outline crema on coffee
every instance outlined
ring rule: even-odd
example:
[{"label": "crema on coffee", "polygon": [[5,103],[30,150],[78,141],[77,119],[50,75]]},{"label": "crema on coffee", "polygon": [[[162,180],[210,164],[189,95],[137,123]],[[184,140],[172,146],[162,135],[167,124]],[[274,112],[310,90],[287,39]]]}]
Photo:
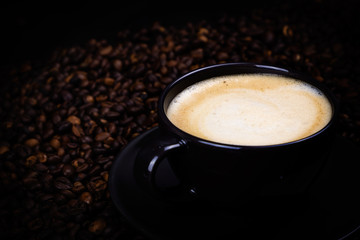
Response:
[{"label": "crema on coffee", "polygon": [[242,74],[217,77],[201,81],[183,90],[171,101],[166,114],[170,121],[177,127],[190,134],[203,139],[226,144],[259,146],[260,145],[272,145],[295,141],[311,135],[319,131],[330,121],[332,114],[332,108],[327,98],[321,91],[309,84],[299,80],[276,75],[252,74]]}]

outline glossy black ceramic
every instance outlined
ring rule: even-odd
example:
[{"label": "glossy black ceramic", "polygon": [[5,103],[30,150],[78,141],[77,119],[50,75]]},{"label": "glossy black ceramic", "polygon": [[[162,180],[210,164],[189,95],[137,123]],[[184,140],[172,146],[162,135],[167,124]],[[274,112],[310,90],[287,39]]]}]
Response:
[{"label": "glossy black ceramic", "polygon": [[[206,199],[215,206],[220,206],[226,204],[234,204],[241,208],[245,208],[256,198],[260,196],[286,196],[304,193],[320,170],[332,145],[333,135],[332,131],[337,110],[335,100],[326,88],[313,79],[293,71],[277,67],[245,63],[230,63],[206,67],[193,71],[178,79],[168,86],[160,97],[158,113],[159,117],[159,136],[141,148],[137,154],[135,166],[136,170],[135,175],[140,186],[150,193],[157,196],[165,201],[192,201],[198,198]],[[185,88],[195,83],[212,77],[235,74],[248,74],[255,73],[274,74],[294,78],[311,84],[323,92],[328,98],[332,106],[333,114],[331,121],[320,131],[308,137],[292,142],[281,144],[265,146],[247,146],[223,144],[202,139],[191,135],[174,126],[169,120],[166,115],[167,108],[172,99]],[[178,180],[178,185],[164,186],[155,182],[158,166],[164,159],[168,160],[171,169],[175,174]]]},{"label": "glossy black ceramic", "polygon": [[[192,201],[166,201],[144,190],[135,177],[134,173],[140,171],[136,167],[138,153],[151,142],[156,142],[162,134],[160,129],[156,127],[144,133],[129,143],[117,156],[113,164],[109,178],[109,188],[113,202],[121,214],[131,225],[150,239],[159,240],[195,240],[204,239],[211,240],[238,239],[256,240],[260,239],[295,240],[313,239],[342,240],[358,239],[360,235],[360,176],[358,172],[360,165],[358,158],[360,151],[359,147],[342,138],[335,138],[334,147],[329,146],[329,155],[326,159],[326,163],[306,193],[286,196],[277,195],[257,197],[245,208],[239,208],[234,205],[215,206],[204,198],[197,198]],[[179,184],[179,180],[172,170],[166,158],[159,165],[156,177],[157,186],[165,188]]]}]

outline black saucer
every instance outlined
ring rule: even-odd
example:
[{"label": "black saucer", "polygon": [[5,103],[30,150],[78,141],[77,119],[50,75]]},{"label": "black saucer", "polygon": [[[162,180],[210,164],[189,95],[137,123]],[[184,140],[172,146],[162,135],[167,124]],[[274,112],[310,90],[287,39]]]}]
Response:
[{"label": "black saucer", "polygon": [[[112,199],[121,214],[136,228],[152,239],[228,239],[232,237],[238,239],[348,239],[360,233],[360,175],[359,148],[342,138],[337,138],[335,146],[331,151],[330,156],[323,170],[307,194],[294,196],[280,197],[270,197],[259,199],[254,199],[251,206],[239,209],[226,206],[213,206],[202,200],[185,203],[169,203],[146,193],[137,183],[134,176],[134,165],[138,151],[144,145],[158,137],[159,128],[153,128],[135,139],[118,155],[112,167],[109,183]],[[162,177],[169,185],[177,182],[165,160],[159,168],[159,173],[163,172],[163,176],[159,176],[160,182]]]}]

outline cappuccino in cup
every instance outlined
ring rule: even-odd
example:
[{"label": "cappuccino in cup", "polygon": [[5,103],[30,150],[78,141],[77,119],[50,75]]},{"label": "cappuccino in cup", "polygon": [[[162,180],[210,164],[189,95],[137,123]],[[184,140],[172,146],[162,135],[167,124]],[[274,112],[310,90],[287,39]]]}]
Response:
[{"label": "cappuccino in cup", "polygon": [[196,83],[183,90],[170,102],[166,115],[175,126],[188,133],[199,138],[218,143],[249,146],[255,146],[274,145],[296,141],[307,137],[319,131],[327,125],[332,116],[332,107],[326,96],[317,88],[303,81],[278,75],[266,74],[238,74],[211,78]]}]

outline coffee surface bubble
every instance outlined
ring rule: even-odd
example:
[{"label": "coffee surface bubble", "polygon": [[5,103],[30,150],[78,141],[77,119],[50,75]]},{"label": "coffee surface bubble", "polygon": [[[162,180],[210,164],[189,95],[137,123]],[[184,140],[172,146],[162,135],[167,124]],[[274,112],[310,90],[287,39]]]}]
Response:
[{"label": "coffee surface bubble", "polygon": [[328,100],[321,91],[309,84],[299,80],[275,75],[253,74],[240,74],[212,78],[197,83],[185,89],[174,98],[167,109],[167,116],[174,125],[186,132],[197,137],[219,143],[239,145],[272,145],[295,141],[311,135],[322,129],[331,120],[332,108]]}]

